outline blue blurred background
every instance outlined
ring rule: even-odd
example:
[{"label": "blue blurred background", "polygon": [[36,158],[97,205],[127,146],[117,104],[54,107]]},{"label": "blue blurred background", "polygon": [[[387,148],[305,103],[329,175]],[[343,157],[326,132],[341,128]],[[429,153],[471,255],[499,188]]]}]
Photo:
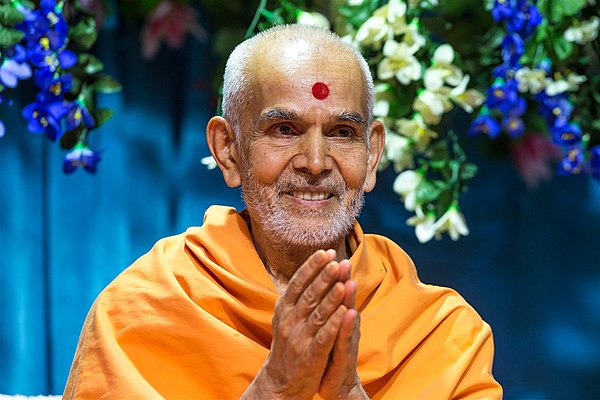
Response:
[{"label": "blue blurred background", "polygon": [[[104,151],[95,177],[82,171],[66,176],[60,170],[64,153],[43,137],[29,134],[18,111],[30,98],[0,110],[8,130],[0,144],[0,394],[62,394],[84,318],[96,295],[120,272],[161,238],[201,224],[205,209],[213,203],[242,207],[239,190],[227,189],[218,170],[208,171],[199,161],[208,154],[203,127],[215,111],[216,97],[210,86],[216,63],[211,42],[189,41],[184,51],[164,50],[151,62],[140,59],[138,35],[115,26],[103,31],[97,50],[109,73],[123,83],[124,91],[100,98],[102,106],[115,108],[116,116],[92,136],[92,147]],[[447,239],[420,245],[405,221],[409,215],[391,189],[394,175],[390,169],[380,174],[377,189],[367,196],[367,203],[360,220],[366,231],[386,235],[402,246],[413,257],[423,282],[456,288],[494,328],[496,348],[494,374],[504,387],[506,399],[600,399],[600,264],[597,253],[600,246],[600,184],[584,178],[555,178],[533,192],[527,190],[509,161],[482,157],[475,143],[466,149],[481,170],[461,204],[472,233],[456,243]]]}]

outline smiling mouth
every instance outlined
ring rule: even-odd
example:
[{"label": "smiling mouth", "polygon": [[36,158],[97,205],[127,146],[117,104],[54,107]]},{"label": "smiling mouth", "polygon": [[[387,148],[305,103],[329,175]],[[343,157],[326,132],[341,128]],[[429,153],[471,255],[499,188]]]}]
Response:
[{"label": "smiling mouth", "polygon": [[288,193],[290,195],[295,198],[297,198],[306,201],[321,201],[326,200],[334,196],[329,192],[313,192],[297,191],[293,191]]}]

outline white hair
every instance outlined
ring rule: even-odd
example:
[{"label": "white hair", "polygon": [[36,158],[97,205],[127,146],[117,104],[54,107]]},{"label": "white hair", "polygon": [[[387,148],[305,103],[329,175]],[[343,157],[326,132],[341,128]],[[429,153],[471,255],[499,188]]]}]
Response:
[{"label": "white hair", "polygon": [[318,27],[306,25],[295,24],[293,25],[278,25],[261,32],[239,44],[231,53],[226,63],[223,86],[222,107],[222,115],[231,125],[235,133],[236,141],[240,140],[242,113],[250,100],[250,83],[252,71],[251,65],[254,57],[261,48],[274,40],[292,45],[297,40],[307,40],[327,56],[349,56],[358,63],[367,86],[366,95],[367,123],[371,123],[373,118],[374,90],[373,81],[369,66],[361,54],[349,44],[341,40],[339,36],[328,30]]}]

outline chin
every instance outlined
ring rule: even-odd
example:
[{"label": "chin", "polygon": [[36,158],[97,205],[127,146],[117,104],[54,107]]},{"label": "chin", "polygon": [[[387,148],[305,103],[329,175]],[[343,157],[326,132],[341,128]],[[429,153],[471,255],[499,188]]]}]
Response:
[{"label": "chin", "polygon": [[331,214],[327,215],[308,213],[308,215],[290,215],[284,212],[282,213],[274,213],[262,220],[263,229],[273,240],[295,246],[307,246],[319,248],[328,248],[333,247],[345,239],[354,226],[355,219],[353,214],[343,213],[332,218]]}]

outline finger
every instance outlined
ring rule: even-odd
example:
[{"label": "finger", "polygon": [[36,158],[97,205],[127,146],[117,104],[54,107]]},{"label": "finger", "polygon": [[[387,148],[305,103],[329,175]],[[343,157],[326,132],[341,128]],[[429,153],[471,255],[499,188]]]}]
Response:
[{"label": "finger", "polygon": [[356,309],[356,292],[357,284],[355,280],[351,279],[344,282],[345,289],[344,292],[344,297],[343,304],[347,307],[351,309]]},{"label": "finger", "polygon": [[282,298],[282,302],[287,305],[292,305],[296,303],[299,297],[310,283],[314,279],[327,263],[335,259],[336,255],[335,250],[319,250],[312,254],[294,274],[290,280],[287,288]]},{"label": "finger", "polygon": [[[299,317],[303,319],[307,317],[322,301],[327,295],[331,288],[339,280],[339,263],[332,261],[325,266],[320,273],[308,286],[304,291],[296,304],[297,308],[296,312]],[[342,292],[343,294],[344,285],[340,281]]]},{"label": "finger", "polygon": [[324,325],[318,330],[314,336],[314,339],[311,345],[311,351],[322,355],[327,358],[333,347],[335,340],[338,335],[340,327],[344,318],[347,308],[341,304],[330,317]]},{"label": "finger", "polygon": [[306,320],[305,328],[306,327],[308,336],[312,337],[321,327],[325,325],[332,315],[339,307],[342,303],[345,288],[344,284],[340,282],[336,282],[332,288],[329,291],[323,300],[313,311]]},{"label": "finger", "polygon": [[[358,343],[360,335],[358,316],[357,311],[352,309],[346,309],[342,317],[339,330],[330,355],[330,359],[321,383],[320,391],[327,395],[322,397],[332,397],[331,395],[339,397],[343,386],[351,385],[356,380],[356,366],[358,351]],[[346,308],[343,305],[339,308]]]},{"label": "finger", "polygon": [[332,362],[330,367],[334,376],[342,374],[345,370],[355,370],[358,351],[358,344],[360,336],[359,317],[358,312],[353,309],[347,309],[343,315],[338,334],[333,347],[332,356]]},{"label": "finger", "polygon": [[340,261],[340,281],[343,282],[347,281],[351,276],[351,268],[352,266],[349,260],[345,259],[345,260]]}]

